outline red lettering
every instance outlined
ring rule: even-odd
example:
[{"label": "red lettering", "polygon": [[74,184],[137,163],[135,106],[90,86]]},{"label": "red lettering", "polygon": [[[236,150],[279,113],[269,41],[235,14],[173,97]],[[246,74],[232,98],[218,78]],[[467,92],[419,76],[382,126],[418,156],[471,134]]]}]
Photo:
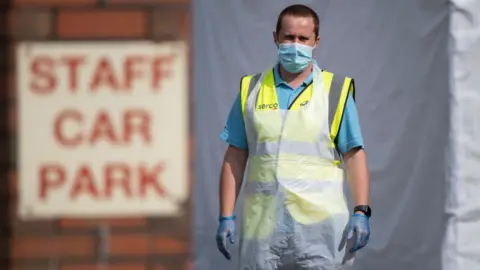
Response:
[{"label": "red lettering", "polygon": [[145,144],[149,144],[151,141],[151,121],[150,114],[145,110],[139,109],[137,110],[128,110],[124,113],[123,120],[123,141],[126,143],[131,143],[132,137],[133,134],[137,133],[141,138]]},{"label": "red lettering", "polygon": [[95,200],[109,200],[118,196],[128,199],[138,198],[139,199],[149,196],[156,196],[163,197],[167,194],[161,183],[161,175],[163,171],[163,167],[161,163],[157,163],[150,166],[145,164],[137,166],[130,166],[127,164],[119,162],[106,163],[97,175],[92,167],[86,164],[81,164],[73,172],[68,172],[63,166],[56,164],[42,164],[39,168],[38,175],[39,185],[38,196],[42,201],[46,201],[51,194],[56,191],[57,193],[66,192],[73,201],[83,196]]},{"label": "red lettering", "polygon": [[152,62],[152,87],[153,89],[158,91],[161,83],[163,79],[171,77],[172,73],[171,72],[171,66],[174,58],[173,54],[168,56],[159,56],[154,58]]},{"label": "red lettering", "polygon": [[112,198],[112,194],[114,187],[118,185],[118,186],[126,197],[129,198],[133,197],[133,193],[131,187],[131,178],[130,169],[127,165],[123,164],[115,163],[117,164],[107,164],[104,171],[105,183],[105,193],[104,193],[107,198]]},{"label": "red lettering", "polygon": [[90,87],[92,91],[96,91],[100,87],[105,86],[103,87],[108,87],[113,90],[119,90],[120,86],[119,82],[115,74],[113,67],[108,58],[104,57],[98,63],[96,68],[91,82]]},{"label": "red lettering", "polygon": [[39,198],[42,200],[46,200],[49,191],[53,189],[57,188],[61,186],[65,183],[66,178],[65,171],[63,167],[59,165],[49,164],[51,165],[46,165],[40,166],[39,173],[39,180],[40,184],[39,191]]},{"label": "red lettering", "polygon": [[145,59],[144,57],[140,56],[127,56],[124,62],[124,86],[126,90],[131,90],[132,88],[132,81],[136,78],[141,78],[143,74],[143,72],[136,69],[136,65],[144,63]]},{"label": "red lettering", "polygon": [[111,120],[107,112],[103,111],[100,111],[96,118],[95,122],[93,125],[93,129],[90,136],[90,142],[93,146],[96,142],[103,139],[113,144],[115,144],[118,140],[118,139],[114,131],[114,128]]},{"label": "red lettering", "polygon": [[85,195],[89,196],[93,198],[99,198],[99,192],[95,184],[95,179],[93,173],[89,167],[83,164],[78,170],[74,176],[73,183],[72,187],[70,191],[70,198],[75,199],[81,195]]},{"label": "red lettering", "polygon": [[111,144],[130,144],[136,135],[146,146],[152,142],[151,128],[152,119],[148,111],[141,109],[133,109],[127,110],[123,113],[120,123],[120,127],[115,128],[114,122],[112,116],[106,111],[102,110],[98,112],[92,122],[86,123],[82,113],[74,109],[66,109],[59,112],[54,119],[52,133],[57,143],[63,146],[70,147],[75,147],[87,142],[90,145],[94,145],[101,141],[104,141]]},{"label": "red lettering", "polygon": [[[116,92],[122,90],[126,92],[131,92],[136,87],[135,83],[141,80],[147,79],[147,75],[152,75],[149,79],[151,86],[156,92],[161,89],[163,81],[171,77],[173,73],[172,66],[175,55],[126,55],[121,66],[115,66],[111,59],[105,56],[98,59],[93,65],[90,81],[88,81],[88,87],[93,92],[103,89],[110,89]],[[46,55],[39,55],[33,58],[29,66],[31,77],[29,84],[32,92],[39,95],[52,94],[60,85],[63,85],[63,77],[65,81],[65,88],[71,93],[75,93],[82,88],[82,82],[79,76],[82,68],[89,62],[85,56],[79,55],[71,55],[65,54],[56,59]],[[65,76],[58,77],[57,71],[67,72]],[[58,68],[63,68],[66,70],[58,70]]]},{"label": "red lettering", "polygon": [[73,56],[69,57],[63,57],[62,59],[62,63],[63,63],[67,66],[68,72],[68,83],[70,91],[70,92],[75,93],[78,89],[78,67],[82,64],[84,63],[85,59],[84,57],[78,56]]},{"label": "red lettering", "polygon": [[159,179],[159,177],[163,170],[162,164],[157,164],[150,170],[145,166],[140,166],[139,171],[139,192],[141,197],[145,197],[148,190],[153,189],[157,195],[161,197],[165,196],[165,191],[161,185]]},{"label": "red lettering", "polygon": [[54,128],[53,133],[55,140],[59,143],[64,146],[76,146],[80,144],[82,140],[82,136],[80,132],[76,132],[74,135],[68,136],[64,133],[70,129],[64,127],[68,119],[71,122],[75,123],[75,125],[80,126],[82,123],[83,118],[80,112],[72,109],[68,109],[59,113],[55,119],[54,124]]},{"label": "red lettering", "polygon": [[57,85],[57,80],[54,74],[55,73],[54,68],[55,63],[53,59],[47,56],[37,56],[31,61],[30,66],[30,70],[32,77],[30,83],[30,87],[31,91],[37,94],[48,94],[52,93],[55,89]]}]

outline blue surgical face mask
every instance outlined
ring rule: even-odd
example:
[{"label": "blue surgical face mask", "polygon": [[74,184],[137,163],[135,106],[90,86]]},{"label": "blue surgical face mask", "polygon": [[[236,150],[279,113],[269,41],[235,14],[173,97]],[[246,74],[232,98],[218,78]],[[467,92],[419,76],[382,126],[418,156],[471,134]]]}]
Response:
[{"label": "blue surgical face mask", "polygon": [[305,69],[309,64],[312,61],[313,47],[297,43],[280,43],[278,49],[278,54],[279,60],[281,64],[287,72],[292,73],[299,73],[305,70]]}]

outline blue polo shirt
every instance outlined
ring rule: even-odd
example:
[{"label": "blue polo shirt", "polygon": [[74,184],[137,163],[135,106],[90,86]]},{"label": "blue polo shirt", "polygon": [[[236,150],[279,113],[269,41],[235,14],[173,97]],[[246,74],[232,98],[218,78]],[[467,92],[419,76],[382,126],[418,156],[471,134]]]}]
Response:
[{"label": "blue polo shirt", "polygon": [[[337,138],[337,147],[341,153],[345,153],[357,147],[363,147],[363,139],[360,127],[358,113],[354,100],[351,93],[347,99],[344,114]],[[239,93],[236,98],[231,109],[224,129],[220,137],[223,140],[229,144],[242,149],[248,149],[248,143],[242,111],[240,93]],[[277,65],[274,69],[274,79],[279,108],[286,110],[299,94],[311,83],[313,78],[311,73],[307,79],[296,89],[294,89],[287,84],[280,76]]]}]

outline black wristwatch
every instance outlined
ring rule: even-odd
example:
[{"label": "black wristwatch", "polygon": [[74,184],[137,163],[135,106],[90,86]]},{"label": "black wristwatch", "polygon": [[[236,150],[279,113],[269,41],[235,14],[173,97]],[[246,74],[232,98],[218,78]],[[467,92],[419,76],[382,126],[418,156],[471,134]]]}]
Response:
[{"label": "black wristwatch", "polygon": [[369,219],[371,215],[371,210],[370,206],[366,205],[357,205],[359,206],[355,206],[353,211],[354,213],[358,211],[363,212]]}]

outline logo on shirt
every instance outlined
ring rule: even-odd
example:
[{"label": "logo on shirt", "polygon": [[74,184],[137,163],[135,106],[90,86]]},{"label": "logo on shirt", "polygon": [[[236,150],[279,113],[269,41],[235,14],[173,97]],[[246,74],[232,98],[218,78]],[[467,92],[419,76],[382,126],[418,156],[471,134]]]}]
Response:
[{"label": "logo on shirt", "polygon": [[301,103],[300,104],[301,107],[307,106],[306,105],[310,102],[307,100]]},{"label": "logo on shirt", "polygon": [[271,109],[275,110],[278,109],[278,103],[273,103],[271,104],[261,104],[257,106],[257,109],[261,109],[259,110],[266,109]]}]

